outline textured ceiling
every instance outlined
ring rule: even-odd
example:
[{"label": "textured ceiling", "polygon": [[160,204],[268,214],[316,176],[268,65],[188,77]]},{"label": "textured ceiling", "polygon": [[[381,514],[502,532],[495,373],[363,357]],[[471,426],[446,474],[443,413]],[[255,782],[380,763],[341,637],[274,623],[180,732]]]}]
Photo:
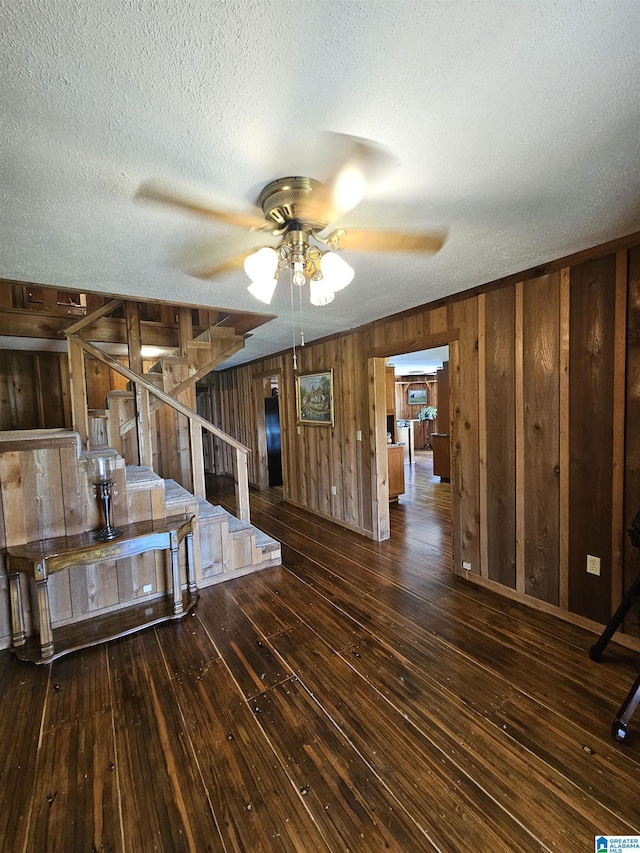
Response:
[{"label": "textured ceiling", "polygon": [[[306,340],[345,329],[639,230],[640,2],[410,2],[299,0],[270,2],[78,0],[0,0],[1,135],[0,277],[86,290],[255,311],[259,305],[248,292],[242,270],[205,283],[184,273],[192,257],[220,258],[258,244],[255,237],[228,226],[133,200],[138,185],[147,178],[160,179],[204,202],[246,209],[266,182],[286,174],[329,175],[336,156],[321,133],[327,130],[371,138],[389,147],[398,160],[397,168],[343,223],[422,229],[443,226],[450,231],[445,247],[434,259],[354,253],[347,258],[356,271],[354,282],[326,308],[304,308]],[[282,281],[268,311],[280,316],[257,330],[231,364],[279,350],[291,343],[289,292]]]}]

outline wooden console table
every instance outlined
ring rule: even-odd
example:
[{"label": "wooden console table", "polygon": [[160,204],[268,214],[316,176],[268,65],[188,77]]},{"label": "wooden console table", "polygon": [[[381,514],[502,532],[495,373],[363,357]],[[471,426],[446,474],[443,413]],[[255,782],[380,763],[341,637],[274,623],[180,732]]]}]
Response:
[{"label": "wooden console table", "polygon": [[[123,636],[170,619],[182,618],[197,601],[197,592],[194,576],[193,547],[193,514],[188,514],[158,520],[135,522],[122,527],[123,535],[111,541],[97,541],[94,532],[35,541],[5,549],[6,571],[9,579],[12,639],[12,648],[19,657],[39,663],[49,662],[69,652]],[[48,576],[62,569],[129,557],[153,550],[171,551],[171,597],[138,603],[117,611],[52,630],[48,588]],[[36,585],[39,622],[39,643],[29,642],[26,637],[20,577],[21,572],[33,577]],[[186,539],[187,590],[183,599],[181,587],[178,557],[180,543]]]}]

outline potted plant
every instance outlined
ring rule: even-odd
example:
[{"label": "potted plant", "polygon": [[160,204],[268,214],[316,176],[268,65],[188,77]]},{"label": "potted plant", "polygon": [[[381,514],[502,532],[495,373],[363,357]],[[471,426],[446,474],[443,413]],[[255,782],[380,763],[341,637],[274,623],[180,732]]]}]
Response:
[{"label": "potted plant", "polygon": [[[435,420],[437,416],[437,408],[430,405],[428,406],[422,407],[418,413],[418,419],[421,424],[426,421],[429,422]],[[425,438],[425,442],[422,449],[432,450],[431,440],[430,442],[432,428],[430,423],[426,423],[425,426],[425,430],[424,434]]]},{"label": "potted plant", "polygon": [[437,416],[437,411],[436,407],[432,406],[424,406],[418,413],[418,417],[419,421],[430,420],[435,420]]}]

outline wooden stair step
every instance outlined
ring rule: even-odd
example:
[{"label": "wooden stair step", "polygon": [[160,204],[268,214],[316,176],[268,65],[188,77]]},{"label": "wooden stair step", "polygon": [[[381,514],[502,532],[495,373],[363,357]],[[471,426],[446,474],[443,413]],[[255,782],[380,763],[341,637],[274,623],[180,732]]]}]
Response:
[{"label": "wooden stair step", "polygon": [[130,465],[126,465],[125,470],[126,483],[128,491],[141,491],[153,488],[163,488],[163,479],[148,466]]},{"label": "wooden stair step", "polygon": [[198,508],[198,516],[199,520],[215,519],[225,519],[229,517],[229,513],[220,506],[212,504],[204,498],[198,496],[197,500]]},{"label": "wooden stair step", "polygon": [[189,511],[197,512],[197,498],[186,489],[174,480],[170,479],[164,479],[165,491],[165,502],[168,515],[180,511],[187,511],[183,507],[190,507]]},{"label": "wooden stair step", "polygon": [[198,517],[200,521],[217,518],[222,520],[226,519],[228,523],[230,532],[236,532],[244,530],[248,531],[254,536],[256,546],[261,548],[266,551],[272,551],[281,548],[280,543],[258,528],[248,522],[242,522],[222,507],[217,505],[213,505],[204,498],[198,497]]}]

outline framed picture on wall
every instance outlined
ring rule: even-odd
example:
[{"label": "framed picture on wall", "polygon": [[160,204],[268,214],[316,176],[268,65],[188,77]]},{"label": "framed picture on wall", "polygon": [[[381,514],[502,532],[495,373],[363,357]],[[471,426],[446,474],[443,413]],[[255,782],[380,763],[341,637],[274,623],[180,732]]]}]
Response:
[{"label": "framed picture on wall", "polygon": [[414,389],[408,389],[408,404],[413,405],[418,405],[423,406],[427,404],[427,389],[425,386],[424,388]]},{"label": "framed picture on wall", "polygon": [[298,423],[320,426],[334,426],[333,369],[315,373],[301,374],[296,377],[296,389],[297,417]]}]

